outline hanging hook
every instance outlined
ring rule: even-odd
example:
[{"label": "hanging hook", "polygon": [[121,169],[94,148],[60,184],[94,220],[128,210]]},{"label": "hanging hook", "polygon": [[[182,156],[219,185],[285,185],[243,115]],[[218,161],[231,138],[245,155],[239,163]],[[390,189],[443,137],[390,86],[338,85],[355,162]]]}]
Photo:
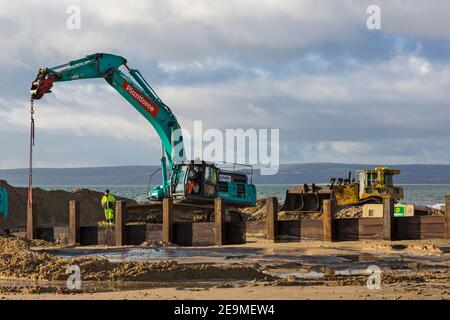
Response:
[{"label": "hanging hook", "polygon": [[35,130],[34,113],[35,113],[34,108],[34,101],[32,98],[30,101],[30,109],[31,127],[31,142],[32,146],[34,146],[35,134]]},{"label": "hanging hook", "polygon": [[33,152],[34,142],[35,138],[35,134],[34,109],[34,101],[32,98],[30,101],[30,118],[31,122],[30,129],[30,138],[29,159],[29,178],[28,199],[28,207],[31,207],[33,202],[32,191],[32,178],[33,174],[32,170]]}]

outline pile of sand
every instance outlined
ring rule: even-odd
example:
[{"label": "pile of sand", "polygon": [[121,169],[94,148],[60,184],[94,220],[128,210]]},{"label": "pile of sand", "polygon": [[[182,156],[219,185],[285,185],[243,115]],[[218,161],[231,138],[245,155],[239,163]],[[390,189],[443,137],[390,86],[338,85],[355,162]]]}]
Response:
[{"label": "pile of sand", "polygon": [[[85,189],[77,189],[69,192],[58,190],[52,191],[48,191],[38,188],[33,188],[33,200],[37,205],[37,226],[42,227],[67,226],[69,214],[69,200],[80,200],[81,220],[81,226],[91,225],[95,225],[99,220],[104,219],[104,213],[100,204],[102,193]],[[9,207],[9,212],[8,217],[0,227],[5,229],[22,227],[26,227],[26,212],[28,188],[11,186],[5,180],[0,180],[0,187],[4,188],[8,191]],[[126,200],[128,204],[136,204],[135,200],[128,199],[120,197],[116,197],[117,200]]]},{"label": "pile of sand", "polygon": [[442,209],[430,207],[429,209],[428,207],[429,213],[429,215],[436,216],[444,216],[445,214],[445,209]]},{"label": "pile of sand", "polygon": [[308,212],[288,211],[280,211],[278,215],[278,220],[303,220],[308,219],[315,220],[322,219],[324,215],[320,212]]},{"label": "pile of sand", "polygon": [[[240,212],[246,217],[248,221],[262,221],[266,220],[266,199],[261,199],[256,202],[256,207],[251,207],[240,209]],[[310,213],[290,211],[281,211],[278,215],[278,219],[281,220],[306,219],[322,219],[323,215],[321,212],[312,212]],[[336,214],[336,218],[351,218],[362,217],[362,206],[346,206],[344,207],[338,207]],[[281,207],[280,203],[279,205],[280,209]]]},{"label": "pile of sand", "polygon": [[385,243],[379,244],[380,243],[370,244],[371,248],[377,249],[388,250],[388,251],[393,250],[398,252],[402,251],[406,253],[415,254],[419,253],[420,254],[441,254],[445,253],[440,247],[433,243],[428,243],[423,241],[420,243],[397,242],[394,244],[389,243]]},{"label": "pile of sand", "polygon": [[127,262],[111,263],[106,258],[90,257],[79,257],[67,259],[32,250],[30,241],[15,237],[0,237],[0,278],[13,279],[40,280],[54,280],[65,281],[68,277],[67,271],[69,266],[76,265],[80,267],[82,280],[89,281],[158,281],[194,280],[231,279],[235,280],[266,279],[271,278],[255,267],[237,264],[223,265],[199,264],[179,264],[173,261],[161,262]]},{"label": "pile of sand", "polygon": [[260,199],[262,200],[257,200],[255,207],[251,207],[243,208],[239,210],[249,221],[262,221],[266,220],[266,199]]},{"label": "pile of sand", "polygon": [[336,218],[357,218],[362,217],[363,210],[363,206],[345,206],[347,207],[338,208],[338,209],[336,212]]}]

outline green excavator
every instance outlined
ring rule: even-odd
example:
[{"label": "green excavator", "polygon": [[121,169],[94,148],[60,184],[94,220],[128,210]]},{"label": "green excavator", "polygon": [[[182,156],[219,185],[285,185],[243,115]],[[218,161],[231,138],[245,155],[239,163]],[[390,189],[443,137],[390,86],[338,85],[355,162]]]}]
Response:
[{"label": "green excavator", "polygon": [[[103,78],[153,126],[161,141],[161,168],[162,184],[150,189],[148,193],[148,198],[153,201],[159,201],[167,197],[174,197],[180,204],[185,204],[193,210],[205,209],[211,214],[213,200],[217,197],[223,198],[228,205],[238,207],[254,206],[256,202],[256,189],[252,182],[252,166],[238,165],[216,164],[203,161],[186,160],[181,127],[171,109],[163,102],[138,70],[129,68],[126,59],[120,56],[103,53],[96,53],[68,63],[50,68],[41,68],[32,84],[30,92],[32,101],[40,99],[47,93],[49,93],[54,83],[59,82],[99,78]],[[239,167],[239,170],[229,169]]]}]

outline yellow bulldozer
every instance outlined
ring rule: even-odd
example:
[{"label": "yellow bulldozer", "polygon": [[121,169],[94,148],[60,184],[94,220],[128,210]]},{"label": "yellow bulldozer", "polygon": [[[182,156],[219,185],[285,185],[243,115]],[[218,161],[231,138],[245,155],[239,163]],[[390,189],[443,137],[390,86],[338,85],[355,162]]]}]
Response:
[{"label": "yellow bulldozer", "polygon": [[393,197],[396,202],[403,198],[403,188],[394,186],[393,179],[394,175],[400,174],[400,170],[396,170],[385,167],[375,167],[374,169],[366,170],[357,170],[357,180],[352,179],[350,171],[347,178],[331,178],[329,186],[321,187],[314,184],[310,186],[306,184],[302,187],[289,189],[286,193],[285,201],[281,209],[283,211],[298,211],[309,212],[322,211],[324,199],[336,199],[337,204],[343,206],[359,205],[369,203],[381,203],[384,198]]}]

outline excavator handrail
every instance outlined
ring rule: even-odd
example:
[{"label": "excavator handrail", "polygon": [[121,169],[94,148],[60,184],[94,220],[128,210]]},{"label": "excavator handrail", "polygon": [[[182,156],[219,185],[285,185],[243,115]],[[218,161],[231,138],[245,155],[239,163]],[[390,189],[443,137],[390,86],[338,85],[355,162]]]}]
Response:
[{"label": "excavator handrail", "polygon": [[[250,176],[250,184],[252,184],[253,176],[253,166],[248,164],[243,164],[232,162],[226,162],[220,161],[222,162],[215,162],[214,165],[218,168],[225,171],[230,171]],[[242,170],[236,169],[236,165],[243,169],[248,169],[248,171],[244,171]],[[227,168],[224,166],[233,166],[232,169]]]}]

